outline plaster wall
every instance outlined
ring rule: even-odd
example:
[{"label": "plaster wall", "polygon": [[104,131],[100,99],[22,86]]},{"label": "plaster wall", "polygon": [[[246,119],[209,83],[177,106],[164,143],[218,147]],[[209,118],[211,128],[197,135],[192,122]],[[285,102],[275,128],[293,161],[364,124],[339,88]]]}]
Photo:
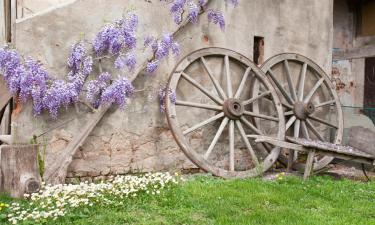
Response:
[{"label": "plaster wall", "polygon": [[[137,90],[147,90],[136,93],[125,110],[111,109],[94,130],[76,155],[69,169],[68,177],[94,177],[112,174],[142,171],[152,171],[196,168],[177,147],[167,126],[164,115],[160,113],[156,93],[160,85],[166,82],[173,67],[182,56],[200,48],[214,46],[232,49],[252,59],[254,36],[263,36],[265,41],[265,58],[284,52],[295,52],[305,55],[315,61],[327,72],[331,72],[332,52],[332,20],[333,0],[263,0],[241,1],[239,7],[234,9],[225,5],[223,1],[214,0],[211,7],[224,11],[227,25],[224,33],[216,25],[208,24],[204,14],[197,25],[190,25],[179,34],[177,38],[182,47],[181,57],[177,58],[171,57],[162,64],[155,76],[141,74],[133,81]],[[17,22],[16,47],[26,55],[30,55],[44,62],[51,72],[60,78],[67,74],[66,59],[71,45],[84,35],[90,41],[105,21],[113,21],[120,18],[127,9],[135,9],[140,18],[139,36],[143,38],[147,34],[159,34],[164,31],[173,30],[174,26],[166,4],[158,0],[141,1],[137,0],[76,0],[71,3]],[[47,155],[61,151],[85,122],[84,115],[89,112],[82,104],[61,111],[58,120],[53,120],[47,115],[33,117],[30,106],[25,106],[17,121],[16,133],[20,141],[27,141],[33,135],[45,134],[41,137],[47,144]],[[138,51],[140,59],[144,55],[141,46]]]},{"label": "plaster wall", "polygon": [[374,11],[373,3],[365,3],[362,7],[363,12],[361,17],[363,29],[367,31],[367,33],[362,34],[361,28],[356,26],[357,20],[356,10],[353,6],[349,6],[347,0],[334,0],[333,21],[333,48],[334,56],[336,52],[341,52],[338,58],[334,57],[332,70],[332,80],[333,80],[345,110],[352,111],[350,107],[363,107],[364,83],[364,61],[365,57],[370,57],[375,55],[374,47],[375,45],[375,36],[368,35],[368,31],[373,29],[371,21],[373,20],[373,16],[370,12]]}]

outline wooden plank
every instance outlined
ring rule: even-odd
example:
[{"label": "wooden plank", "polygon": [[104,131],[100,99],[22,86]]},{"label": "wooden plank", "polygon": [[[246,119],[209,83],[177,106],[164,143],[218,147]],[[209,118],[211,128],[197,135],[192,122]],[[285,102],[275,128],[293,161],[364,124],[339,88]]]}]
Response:
[{"label": "wooden plank", "polygon": [[53,165],[47,167],[44,176],[44,180],[49,184],[57,184],[64,183],[67,173],[68,168],[73,159],[73,157],[80,146],[82,146],[84,142],[88,136],[105,114],[110,107],[104,107],[100,109],[99,108],[98,112],[91,114],[89,118],[87,123],[83,126],[80,133],[76,134],[71,142],[67,146],[64,150],[62,157]]},{"label": "wooden plank", "polygon": [[2,47],[5,43],[5,18],[4,14],[5,16],[4,2],[1,4],[0,2],[0,43]]},{"label": "wooden plank", "polygon": [[[324,148],[320,148],[314,145],[309,146],[305,146],[300,143],[292,143],[276,139],[272,137],[263,136],[257,135],[247,135],[247,137],[255,139],[255,142],[263,142],[267,143],[284,148],[290,148],[299,152],[310,153],[311,149],[315,149],[315,154],[319,154],[333,157],[345,160],[349,160],[354,161],[359,163],[363,163],[372,165],[374,163],[375,157],[355,149],[353,152],[342,151],[338,151],[334,149]],[[288,140],[294,140],[290,137],[287,137]]]},{"label": "wooden plank", "polygon": [[345,155],[362,157],[371,158],[375,158],[375,156],[369,154],[349,146],[345,146],[337,145],[330,143],[326,142],[316,141],[306,140],[308,139],[297,138],[287,137],[287,140],[297,144],[303,145],[306,148],[314,148],[325,151],[333,152]]},{"label": "wooden plank", "polygon": [[9,93],[6,85],[1,76],[0,78],[0,111],[4,109],[7,105],[11,99],[12,97],[10,93]]},{"label": "wooden plank", "polygon": [[375,54],[375,46],[371,45],[372,46],[363,46],[346,50],[337,50],[333,52],[333,60],[344,60],[360,58],[373,57]]},{"label": "wooden plank", "polygon": [[303,179],[306,180],[307,180],[309,176],[310,176],[313,170],[313,166],[315,154],[315,150],[313,149],[312,148],[310,152],[309,150],[308,156],[306,162],[306,163]]}]

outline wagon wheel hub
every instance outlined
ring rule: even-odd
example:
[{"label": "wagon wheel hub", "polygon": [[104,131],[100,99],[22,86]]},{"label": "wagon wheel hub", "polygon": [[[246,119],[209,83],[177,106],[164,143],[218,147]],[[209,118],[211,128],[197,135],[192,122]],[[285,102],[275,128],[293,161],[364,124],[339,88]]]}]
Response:
[{"label": "wagon wheel hub", "polygon": [[293,107],[294,114],[298,119],[302,120],[306,120],[307,117],[315,111],[315,106],[311,102],[305,103],[299,101],[294,104],[294,109]]},{"label": "wagon wheel hub", "polygon": [[244,111],[244,107],[242,103],[243,102],[238,99],[230,98],[226,100],[225,101],[223,105],[223,110],[225,114],[229,119],[238,120],[243,115]]}]

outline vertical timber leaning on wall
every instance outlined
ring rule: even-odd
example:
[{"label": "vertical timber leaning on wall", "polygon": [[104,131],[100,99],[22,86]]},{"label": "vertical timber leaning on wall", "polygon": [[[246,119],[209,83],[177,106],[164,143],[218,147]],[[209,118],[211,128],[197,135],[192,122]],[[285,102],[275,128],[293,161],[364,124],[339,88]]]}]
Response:
[{"label": "vertical timber leaning on wall", "polygon": [[[15,33],[16,7],[17,1],[13,0],[4,0],[0,6],[0,41],[1,47],[6,44],[11,44],[14,48]],[[3,84],[2,83],[0,91],[1,95],[0,101],[1,99],[0,106],[0,134],[6,135],[10,134],[11,130],[10,123],[11,125],[11,116],[13,105],[12,96],[8,93],[2,80],[0,80]]]}]

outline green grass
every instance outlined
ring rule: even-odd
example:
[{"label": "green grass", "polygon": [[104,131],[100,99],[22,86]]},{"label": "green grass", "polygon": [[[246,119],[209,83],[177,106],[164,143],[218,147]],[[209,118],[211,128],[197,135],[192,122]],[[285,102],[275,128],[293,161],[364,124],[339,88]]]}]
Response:
[{"label": "green grass", "polygon": [[[352,225],[367,224],[375,224],[375,182],[361,183],[348,180],[334,180],[329,177],[320,177],[316,176],[305,182],[293,176],[281,181],[265,181],[261,179],[233,180],[224,180],[216,178],[197,176],[178,186],[162,192],[159,196],[142,195],[134,199],[127,199],[123,207],[102,207],[96,206],[84,209],[77,210],[64,217],[45,224],[93,224],[97,225],[120,224],[226,224],[284,224],[288,225],[297,224],[309,224],[313,225],[320,224],[348,224]],[[0,197],[1,202],[10,202],[10,198]]]}]

